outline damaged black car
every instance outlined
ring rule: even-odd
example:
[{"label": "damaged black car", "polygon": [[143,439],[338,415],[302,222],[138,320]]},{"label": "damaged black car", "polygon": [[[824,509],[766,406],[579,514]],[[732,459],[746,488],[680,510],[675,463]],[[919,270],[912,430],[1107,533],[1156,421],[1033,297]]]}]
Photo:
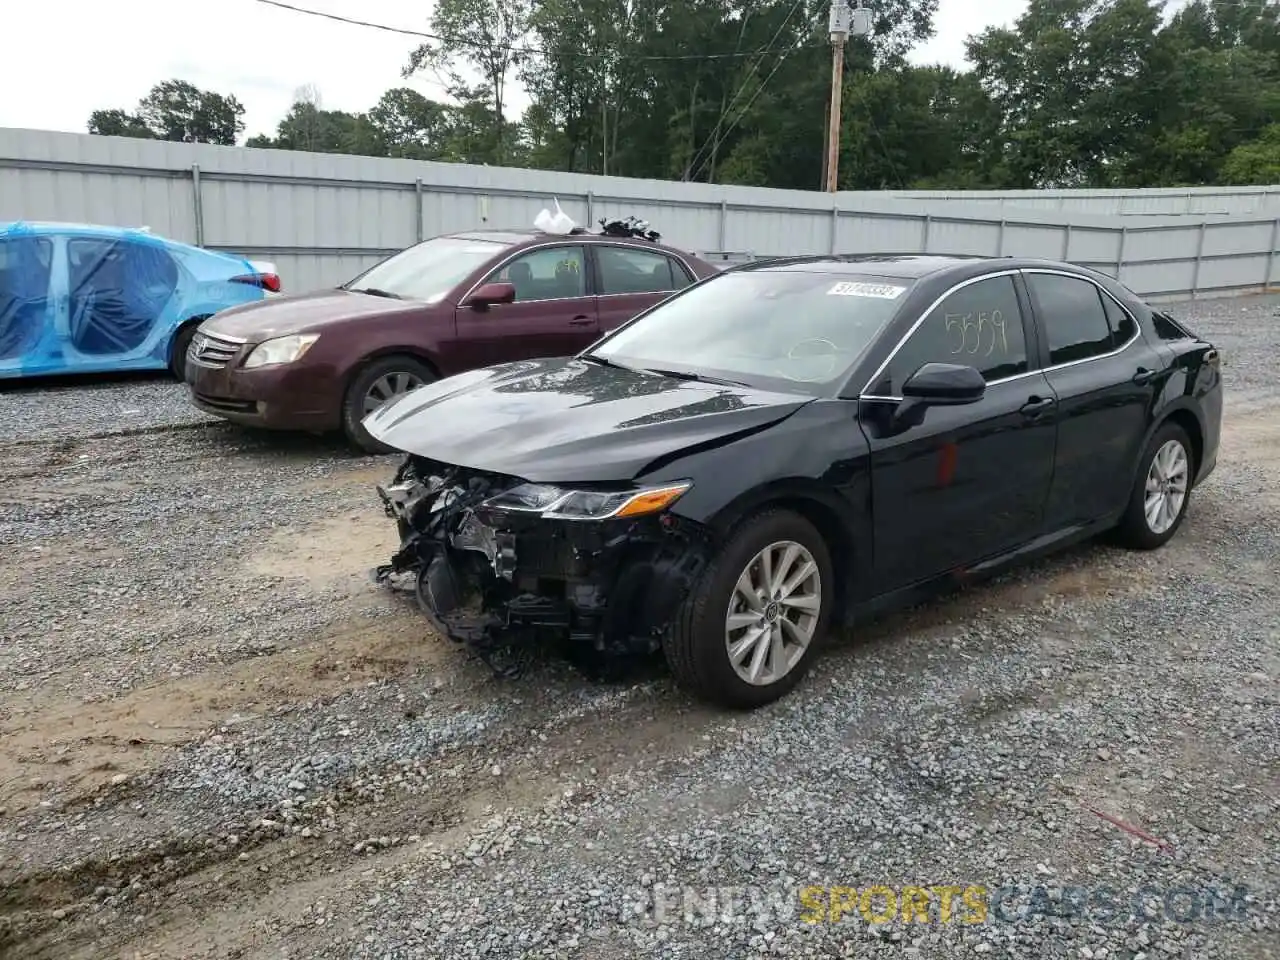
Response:
[{"label": "damaged black car", "polygon": [[522,646],[542,632],[607,657],[663,651],[678,681],[705,699],[735,707],[755,707],[780,697],[800,680],[826,636],[861,616],[1108,530],[1136,548],[1157,548],[1177,532],[1194,487],[1216,463],[1222,401],[1216,349],[1102,274],[1063,263],[972,257],[801,257],[748,264],[695,284],[621,326],[576,357],[508,363],[443,379],[392,400],[363,421],[372,437],[409,455],[381,495],[401,534],[401,548],[378,575],[407,582],[439,632],[486,654]]}]

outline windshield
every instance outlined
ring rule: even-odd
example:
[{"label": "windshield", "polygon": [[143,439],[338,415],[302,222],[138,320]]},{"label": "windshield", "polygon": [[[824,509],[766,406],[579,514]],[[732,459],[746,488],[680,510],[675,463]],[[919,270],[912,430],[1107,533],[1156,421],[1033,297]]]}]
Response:
[{"label": "windshield", "polygon": [[408,248],[381,262],[345,285],[345,289],[356,291],[369,291],[378,295],[431,302],[437,302],[468,275],[512,244],[469,238],[437,237]]},{"label": "windshield", "polygon": [[762,270],[728,273],[671,298],[593,349],[591,354],[628,367],[651,370],[674,370],[771,387],[792,388],[813,394],[845,375],[896,313],[910,285],[908,281],[796,271]]}]

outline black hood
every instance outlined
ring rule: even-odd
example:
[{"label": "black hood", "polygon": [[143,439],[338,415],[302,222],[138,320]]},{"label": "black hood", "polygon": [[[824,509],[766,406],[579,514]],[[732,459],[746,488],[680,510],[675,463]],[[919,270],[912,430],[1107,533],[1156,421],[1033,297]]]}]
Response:
[{"label": "black hood", "polygon": [[777,423],[812,401],[809,397],[743,387],[694,382],[610,367],[575,359],[552,359],[519,362],[470,371],[433,383],[390,401],[363,422],[372,437],[396,449],[441,462],[543,482],[624,481],[638,477],[650,464],[694,447],[704,448]]}]

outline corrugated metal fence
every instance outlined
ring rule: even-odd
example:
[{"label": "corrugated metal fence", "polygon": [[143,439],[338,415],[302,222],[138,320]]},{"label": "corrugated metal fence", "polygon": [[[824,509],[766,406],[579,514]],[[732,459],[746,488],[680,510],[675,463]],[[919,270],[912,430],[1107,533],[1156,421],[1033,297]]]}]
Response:
[{"label": "corrugated metal fence", "polygon": [[[551,172],[150,141],[0,128],[0,220],[56,220],[150,227],[156,234],[277,263],[289,289],[299,291],[338,284],[384,256],[425,237],[461,229],[528,226],[553,196],[576,221],[592,225],[602,217],[635,215],[650,221],[667,242],[697,252],[735,250],[740,257],[815,253],[920,252],[1034,256],[1070,260],[1118,277],[1138,293],[1159,299],[1255,292],[1280,282],[1280,188],[1224,191],[1081,191],[957,194],[822,193],[628,179]],[[1252,206],[1253,213],[1191,212],[1189,207],[1228,203]],[[1184,208],[1159,215],[1134,213],[1138,199],[1155,210],[1175,202]],[[1074,207],[1100,203],[1112,213],[1082,212]]]},{"label": "corrugated metal fence", "polygon": [[[1274,186],[1205,188],[1156,188],[1140,190],[1109,189],[1091,190],[989,191],[948,192],[944,191],[893,191],[878,195],[895,198],[926,201],[932,203],[958,203],[1049,211],[1064,211],[1115,216],[1280,217],[1280,187]],[[847,194],[854,198],[863,194]]]}]

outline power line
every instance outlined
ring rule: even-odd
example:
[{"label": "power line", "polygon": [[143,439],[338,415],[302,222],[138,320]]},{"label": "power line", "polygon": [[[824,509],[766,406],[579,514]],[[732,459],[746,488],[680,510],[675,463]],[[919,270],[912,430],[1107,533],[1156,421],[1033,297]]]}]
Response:
[{"label": "power line", "polygon": [[[614,54],[602,54],[562,50],[554,51],[536,47],[507,45],[467,40],[352,18],[313,9],[298,6],[278,0],[256,0],[258,3],[304,15],[399,35],[494,51],[500,50],[515,53],[557,57],[568,56],[590,61],[614,61],[619,58]],[[632,61],[653,62],[727,60],[756,56],[760,51],[667,55],[634,55],[625,58]]]},{"label": "power line", "polygon": [[[778,61],[770,72],[760,84],[735,118],[725,129],[717,142],[715,150],[727,139],[729,135],[743,119],[755,101],[763,91],[772,77],[776,74],[789,56],[800,47],[793,47],[781,54]],[[698,170],[690,179],[696,179],[697,173],[701,173],[701,165]],[[712,154],[708,154],[707,158],[703,162],[703,166],[707,162]]]},{"label": "power line", "polygon": [[[704,164],[698,164],[708,147],[715,140],[707,159],[715,155],[724,141],[722,137],[718,137],[722,123],[731,112],[765,59],[789,22],[804,0],[796,0],[783,19],[773,36],[765,46],[756,52],[758,58],[751,66],[727,106],[725,107],[708,137],[689,163],[687,169],[691,170],[690,179],[695,181]],[[780,65],[786,54],[778,61]]]}]

